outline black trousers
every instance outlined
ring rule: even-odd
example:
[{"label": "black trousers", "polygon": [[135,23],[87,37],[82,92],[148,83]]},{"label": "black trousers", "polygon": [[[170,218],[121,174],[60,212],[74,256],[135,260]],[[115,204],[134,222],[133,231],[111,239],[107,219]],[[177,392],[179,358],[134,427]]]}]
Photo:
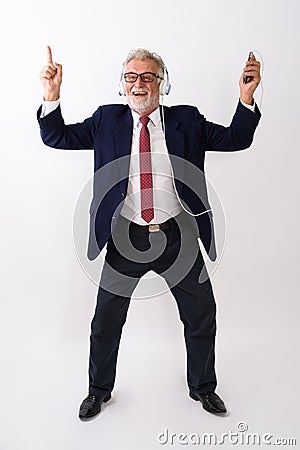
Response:
[{"label": "black trousers", "polygon": [[196,233],[189,218],[184,212],[170,221],[170,228],[164,231],[152,232],[135,225],[120,217],[108,244],[98,292],[96,310],[91,326],[89,373],[89,393],[104,396],[113,390],[115,380],[118,350],[123,326],[125,322],[131,295],[141,277],[151,269],[165,278],[177,303],[180,318],[183,324],[187,355],[187,382],[191,391],[200,393],[209,390],[215,390],[216,385],[215,362],[216,307],[213,291],[198,243]]}]

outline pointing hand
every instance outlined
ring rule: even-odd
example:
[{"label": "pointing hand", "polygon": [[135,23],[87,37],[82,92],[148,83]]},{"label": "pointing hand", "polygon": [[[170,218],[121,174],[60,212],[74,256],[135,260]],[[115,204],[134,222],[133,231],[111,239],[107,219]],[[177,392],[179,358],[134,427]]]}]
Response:
[{"label": "pointing hand", "polygon": [[44,87],[44,100],[49,101],[53,101],[57,100],[60,96],[60,88],[62,81],[62,65],[57,63],[53,61],[51,48],[47,45],[47,61],[45,65],[40,73],[40,78],[42,83]]}]

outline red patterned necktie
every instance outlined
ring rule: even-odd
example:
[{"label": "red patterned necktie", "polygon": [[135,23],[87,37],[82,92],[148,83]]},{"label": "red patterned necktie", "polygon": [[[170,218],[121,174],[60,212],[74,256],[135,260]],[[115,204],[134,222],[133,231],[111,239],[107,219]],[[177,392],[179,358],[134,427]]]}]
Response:
[{"label": "red patterned necktie", "polygon": [[150,119],[146,115],[139,118],[142,125],[140,133],[139,145],[140,175],[141,203],[141,215],[144,220],[149,223],[154,217],[153,196],[152,169],[151,159],[150,140],[150,134],[147,125]]}]

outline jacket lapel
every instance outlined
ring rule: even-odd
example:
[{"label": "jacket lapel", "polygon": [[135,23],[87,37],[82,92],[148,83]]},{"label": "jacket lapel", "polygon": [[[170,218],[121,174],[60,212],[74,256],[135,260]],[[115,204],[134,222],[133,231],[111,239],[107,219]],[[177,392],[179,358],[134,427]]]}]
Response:
[{"label": "jacket lapel", "polygon": [[[182,194],[183,187],[184,173],[184,161],[181,160],[184,159],[184,137],[183,133],[179,129],[180,123],[171,116],[170,111],[168,107],[164,107],[163,110],[161,107],[161,114],[164,114],[165,120],[165,133],[167,148],[170,155],[170,158],[174,174],[175,182],[178,193]],[[171,158],[173,154],[175,158]]]},{"label": "jacket lapel", "polygon": [[129,165],[131,150],[132,141],[133,123],[132,115],[130,110],[128,106],[128,109],[118,117],[116,119],[116,124],[114,129],[114,133],[115,147],[119,164],[120,176],[120,185],[121,191],[125,196],[127,190],[129,169]]}]

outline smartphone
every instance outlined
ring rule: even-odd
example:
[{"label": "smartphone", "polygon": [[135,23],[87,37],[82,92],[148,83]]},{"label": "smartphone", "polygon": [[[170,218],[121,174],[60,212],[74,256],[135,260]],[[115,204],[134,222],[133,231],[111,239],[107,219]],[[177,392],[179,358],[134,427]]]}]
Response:
[{"label": "smartphone", "polygon": [[[243,83],[246,84],[250,81],[252,77],[244,75],[243,78]],[[252,51],[249,52],[248,61],[251,61],[251,57]]]}]

